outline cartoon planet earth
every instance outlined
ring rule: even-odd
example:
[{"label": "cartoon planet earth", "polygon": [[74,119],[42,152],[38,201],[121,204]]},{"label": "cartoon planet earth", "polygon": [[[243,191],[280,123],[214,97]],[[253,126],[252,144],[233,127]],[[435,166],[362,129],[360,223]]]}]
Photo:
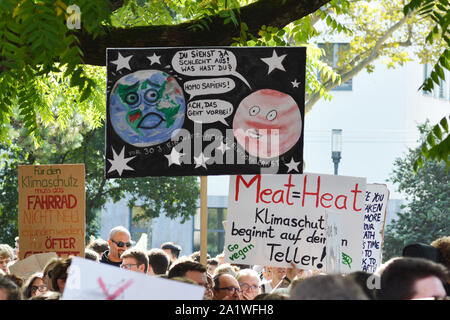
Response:
[{"label": "cartoon planet earth", "polygon": [[233,122],[233,132],[236,139],[240,146],[244,148],[250,155],[261,158],[268,159],[276,157],[290,150],[297,142],[301,135],[302,129],[302,120],[300,111],[298,106],[294,99],[289,95],[279,91],[270,89],[263,89],[252,93],[243,99],[239,105],[235,114]]},{"label": "cartoon planet earth", "polygon": [[110,104],[109,113],[112,125],[116,133],[126,142],[138,147],[146,147],[160,144],[170,139],[174,131],[182,127],[184,120],[186,107],[185,100],[182,89],[173,76],[162,71],[156,70],[142,70],[127,75],[121,78],[115,83],[110,96]]}]

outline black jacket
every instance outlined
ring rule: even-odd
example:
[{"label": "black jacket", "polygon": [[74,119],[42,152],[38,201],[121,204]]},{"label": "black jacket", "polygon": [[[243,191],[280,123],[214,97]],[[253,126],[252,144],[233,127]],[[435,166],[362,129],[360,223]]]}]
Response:
[{"label": "black jacket", "polygon": [[121,262],[116,262],[110,261],[108,257],[109,254],[109,250],[106,250],[103,254],[101,258],[100,262],[103,263],[119,267],[121,264]]}]

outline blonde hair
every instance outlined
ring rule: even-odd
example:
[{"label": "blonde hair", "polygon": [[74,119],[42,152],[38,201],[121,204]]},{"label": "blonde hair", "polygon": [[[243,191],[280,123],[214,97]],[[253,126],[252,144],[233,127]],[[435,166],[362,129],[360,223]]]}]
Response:
[{"label": "blonde hair", "polygon": [[14,260],[14,253],[13,248],[8,245],[9,244],[0,244],[0,257],[3,258],[8,258],[8,257],[12,260]]},{"label": "blonde hair", "polygon": [[237,272],[236,268],[228,263],[225,263],[221,264],[215,269],[214,276],[221,274],[225,274],[223,273],[229,274],[236,278]]}]

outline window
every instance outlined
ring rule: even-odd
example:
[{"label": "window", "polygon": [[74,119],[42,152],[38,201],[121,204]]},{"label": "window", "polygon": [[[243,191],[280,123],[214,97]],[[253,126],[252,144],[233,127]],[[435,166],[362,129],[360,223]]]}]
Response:
[{"label": "window", "polygon": [[[207,245],[207,251],[211,258],[223,252],[224,247],[225,239],[225,231],[223,225],[223,221],[226,220],[227,212],[227,208],[208,208]],[[198,210],[194,220],[194,242],[193,251],[200,251],[200,210]]]},{"label": "window", "polygon": [[[350,43],[321,43],[317,46],[325,51],[325,56],[322,57],[328,65],[332,66],[334,70],[342,68],[343,65],[342,60],[346,52],[348,52],[350,48]],[[352,78],[331,90],[344,91],[352,91]]]}]

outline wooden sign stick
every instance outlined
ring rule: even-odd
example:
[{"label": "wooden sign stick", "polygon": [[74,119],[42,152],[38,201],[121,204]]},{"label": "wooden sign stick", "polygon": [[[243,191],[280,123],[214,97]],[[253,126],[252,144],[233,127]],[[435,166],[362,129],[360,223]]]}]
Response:
[{"label": "wooden sign stick", "polygon": [[200,263],[206,266],[207,262],[207,228],[208,216],[207,193],[207,176],[201,176],[200,201],[200,212],[201,216],[200,223]]}]

